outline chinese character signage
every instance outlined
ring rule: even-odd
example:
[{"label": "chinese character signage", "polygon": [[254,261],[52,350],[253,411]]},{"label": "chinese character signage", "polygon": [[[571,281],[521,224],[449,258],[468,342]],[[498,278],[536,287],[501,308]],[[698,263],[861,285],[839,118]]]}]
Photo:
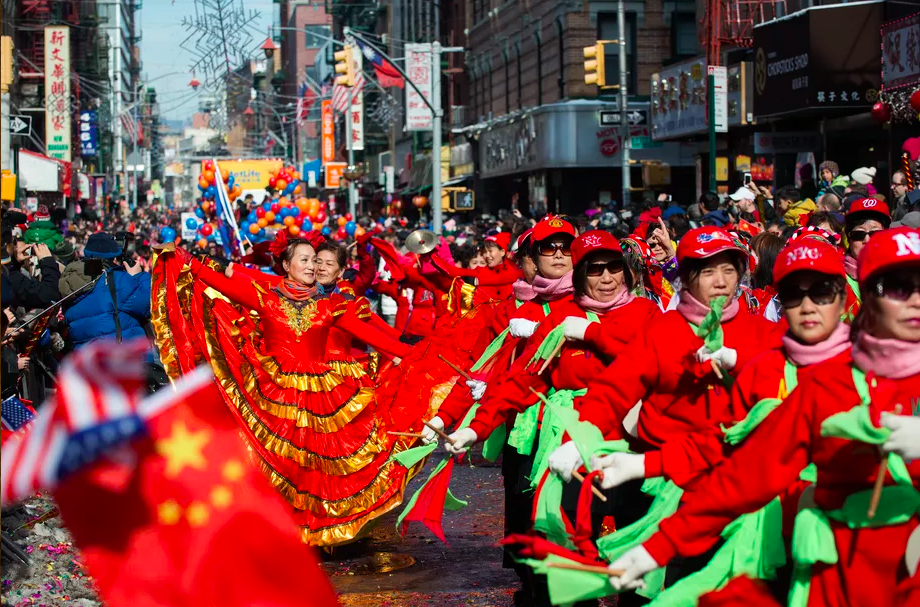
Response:
[{"label": "chinese character signage", "polygon": [[[364,123],[363,100],[363,87],[357,90],[353,90],[351,106],[349,110],[352,125],[351,132],[351,150],[364,150]],[[358,47],[352,47],[355,65],[355,74],[361,73],[363,66],[363,55]]]},{"label": "chinese character signage", "polygon": [[71,117],[70,94],[70,39],[68,26],[49,26],[44,28],[45,75],[46,141],[46,153],[49,157],[71,162]]},{"label": "chinese character signage", "polygon": [[325,164],[325,188],[330,189],[338,189],[342,183],[344,171],[348,164],[344,162],[331,162]]},{"label": "chinese character signage", "polygon": [[334,124],[333,105],[331,100],[322,100],[322,162],[324,165],[333,161],[335,152],[334,147]]},{"label": "chinese character signage", "polygon": [[80,156],[96,156],[98,148],[98,135],[97,112],[93,111],[82,111],[80,114],[79,128],[80,150]]},{"label": "chinese character signage", "polygon": [[881,29],[882,41],[882,88],[886,90],[914,84],[920,83],[920,12],[916,14],[894,22],[884,24]]},{"label": "chinese character signage", "polygon": [[707,72],[705,59],[696,59],[669,67],[651,77],[651,109],[652,139],[659,140],[707,131]]},{"label": "chinese character signage", "polygon": [[431,100],[432,88],[432,61],[430,44],[405,44],[406,72],[413,84],[424,94],[424,98],[410,85],[406,84],[406,127],[408,131],[431,131],[433,127],[433,118],[432,113],[424,99]]},{"label": "chinese character signage", "polygon": [[874,33],[880,31],[883,4],[863,2],[819,7],[820,10],[806,10],[754,27],[754,110],[756,117],[778,116],[818,108],[851,109],[862,112],[876,100],[880,84],[881,36]]}]

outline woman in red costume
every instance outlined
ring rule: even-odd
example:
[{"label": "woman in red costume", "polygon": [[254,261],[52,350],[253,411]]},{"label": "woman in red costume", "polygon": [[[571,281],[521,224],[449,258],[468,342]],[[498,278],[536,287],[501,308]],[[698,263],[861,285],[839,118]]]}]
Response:
[{"label": "woman in red costume", "polygon": [[[353,540],[367,523],[400,504],[407,480],[413,472],[387,461],[393,452],[406,447],[386,432],[417,428],[428,409],[413,410],[412,404],[396,409],[377,407],[373,389],[346,375],[336,373],[326,362],[326,345],[332,328],[340,329],[381,350],[404,357],[408,347],[391,341],[358,318],[353,303],[338,293],[322,296],[315,282],[315,246],[305,239],[287,239],[282,232],[270,250],[286,276],[278,283],[231,279],[195,259],[182,249],[162,253],[154,269],[154,323],[159,349],[170,362],[185,355],[179,353],[195,346],[193,340],[207,345],[201,356],[210,363],[227,402],[272,483],[295,508],[305,542],[316,545],[333,545]],[[179,365],[180,372],[190,371],[195,359]],[[192,298],[192,306],[179,305]]]},{"label": "woman in red costume", "polygon": [[[838,357],[818,365],[725,463],[702,482],[679,511],[661,523],[659,531],[610,566],[625,571],[610,581],[617,588],[635,587],[646,573],[665,564],[678,555],[695,555],[706,551],[718,541],[723,528],[740,515],[760,508],[791,485],[809,463],[818,468],[814,491],[802,496],[793,539],[794,579],[789,601],[792,607],[904,607],[917,605],[920,509],[920,418],[916,402],[920,389],[920,231],[906,227],[876,233],[859,254],[857,277],[864,302],[853,325],[852,361]],[[879,474],[885,475],[876,509],[873,487]]]},{"label": "woman in red costume", "polygon": [[463,269],[449,263],[442,257],[437,255],[431,255],[430,260],[439,273],[450,279],[458,278],[462,279],[469,278],[476,287],[481,290],[482,295],[496,301],[503,301],[513,295],[512,284],[521,277],[520,269],[506,256],[511,244],[511,235],[505,231],[494,235],[486,237],[483,249],[483,256],[486,262],[486,267]]},{"label": "woman in red costume", "polygon": [[861,295],[857,277],[857,261],[861,251],[866,245],[872,236],[884,230],[888,229],[891,223],[890,211],[886,203],[874,198],[865,198],[852,203],[845,217],[845,234],[847,239],[848,247],[844,260],[847,276],[847,299],[844,318],[846,322],[851,322],[855,317],[861,305]]}]

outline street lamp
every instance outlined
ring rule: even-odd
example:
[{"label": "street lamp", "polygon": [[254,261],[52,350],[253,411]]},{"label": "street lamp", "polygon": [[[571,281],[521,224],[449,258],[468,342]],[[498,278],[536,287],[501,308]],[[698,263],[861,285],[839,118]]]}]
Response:
[{"label": "street lamp", "polygon": [[274,51],[278,49],[278,46],[268,37],[264,43],[260,47],[263,51],[266,59],[270,59],[273,57]]}]

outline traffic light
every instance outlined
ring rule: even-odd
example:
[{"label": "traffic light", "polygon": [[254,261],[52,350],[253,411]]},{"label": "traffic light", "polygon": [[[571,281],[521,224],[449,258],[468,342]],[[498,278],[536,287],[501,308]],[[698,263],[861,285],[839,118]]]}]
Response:
[{"label": "traffic light", "polygon": [[353,87],[355,83],[355,74],[353,52],[351,45],[346,45],[343,50],[334,53],[334,58],[336,62],[335,67],[335,73],[338,74],[335,81],[337,85],[348,87]]},{"label": "traffic light", "polygon": [[590,85],[593,84],[601,88],[605,87],[605,59],[604,50],[605,42],[597,41],[595,45],[583,48],[585,74],[584,79],[585,83]]}]

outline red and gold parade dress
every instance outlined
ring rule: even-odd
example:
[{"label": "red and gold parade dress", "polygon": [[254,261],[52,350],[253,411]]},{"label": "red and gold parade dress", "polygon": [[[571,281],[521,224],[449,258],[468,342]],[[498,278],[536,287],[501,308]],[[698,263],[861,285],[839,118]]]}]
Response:
[{"label": "red and gold parade dress", "polygon": [[417,430],[429,414],[426,404],[413,399],[404,405],[378,406],[370,383],[336,371],[327,361],[327,341],[333,328],[356,336],[359,340],[402,357],[409,349],[387,338],[357,317],[354,300],[339,293],[324,296],[313,290],[296,289],[286,281],[271,283],[245,279],[231,279],[180,250],[160,254],[153,267],[152,317],[162,361],[172,378],[189,371],[199,362],[207,361],[213,370],[231,412],[238,421],[255,457],[273,484],[294,507],[305,543],[327,546],[353,541],[367,523],[401,504],[406,483],[417,470],[407,470],[388,458],[409,445],[407,439],[387,435],[387,431]]}]

